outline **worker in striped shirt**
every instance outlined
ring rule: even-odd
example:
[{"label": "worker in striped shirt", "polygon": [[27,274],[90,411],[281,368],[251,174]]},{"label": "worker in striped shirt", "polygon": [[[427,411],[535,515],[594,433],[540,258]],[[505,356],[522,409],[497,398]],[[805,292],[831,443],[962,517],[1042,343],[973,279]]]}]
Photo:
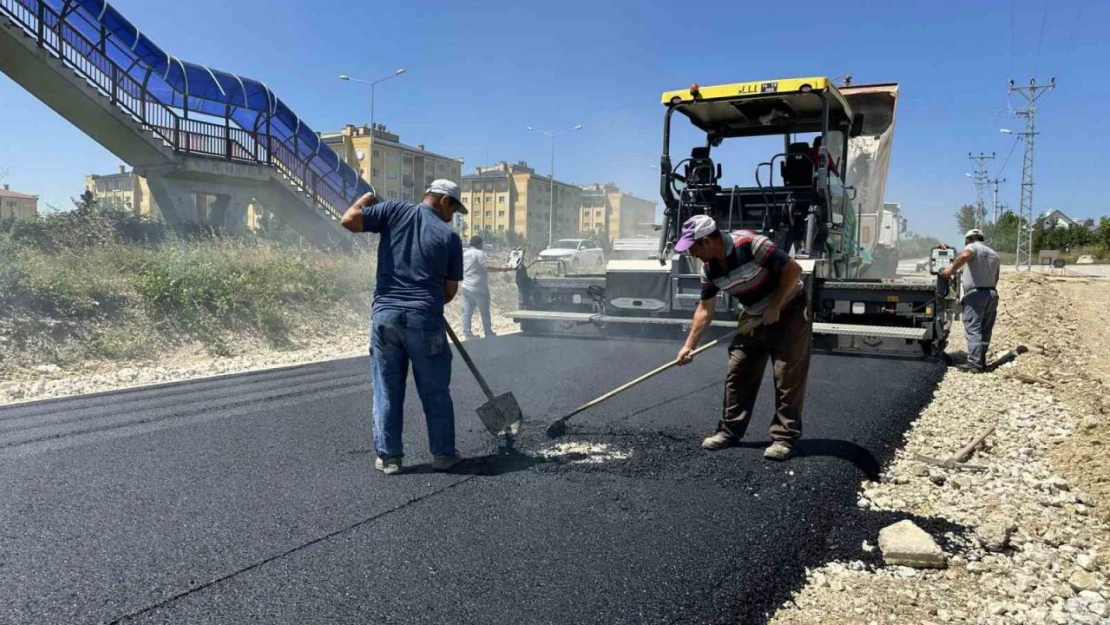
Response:
[{"label": "worker in striped shirt", "polygon": [[726,234],[718,229],[713,219],[705,215],[696,215],[685,222],[674,250],[685,251],[703,261],[701,298],[687,339],[678,354],[679,365],[688,364],[697,345],[713,320],[717,295],[722,290],[737,300],[742,310],[741,324],[757,317],[761,323],[749,333],[739,334],[730,343],[723,412],[717,431],[702,442],[705,450],[719,450],[736,444],[745,434],[768,360],[772,362],[776,392],[775,413],[770,427],[771,445],[765,450],[764,458],[783,461],[793,455],[795,442],[802,433],[801,420],[812,346],[812,323],[798,263],[766,237],[746,230]]}]

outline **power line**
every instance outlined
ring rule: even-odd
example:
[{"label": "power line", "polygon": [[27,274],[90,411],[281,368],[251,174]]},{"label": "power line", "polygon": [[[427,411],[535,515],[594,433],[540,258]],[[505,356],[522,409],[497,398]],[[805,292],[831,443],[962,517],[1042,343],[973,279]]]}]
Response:
[{"label": "power line", "polygon": [[1049,5],[1049,0],[1045,0],[1045,4],[1044,8],[1038,46],[1038,59],[1040,56],[1043,43],[1044,36],[1048,13]]},{"label": "power line", "polygon": [[1012,155],[1016,146],[1020,140],[1019,138],[1015,138],[1009,153],[1001,166],[995,176],[996,177],[1004,171],[1006,166]]},{"label": "power line", "polygon": [[1084,5],[1084,0],[1079,0],[1078,9],[1076,19],[1068,39],[1067,49],[1069,53],[1075,35],[1078,31],[1081,23],[1081,19]]}]

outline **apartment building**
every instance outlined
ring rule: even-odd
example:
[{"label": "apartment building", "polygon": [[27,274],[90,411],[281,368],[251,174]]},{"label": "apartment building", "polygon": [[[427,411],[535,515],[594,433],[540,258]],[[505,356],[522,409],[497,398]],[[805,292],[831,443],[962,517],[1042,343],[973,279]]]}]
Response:
[{"label": "apartment building", "polygon": [[[582,190],[578,186],[539,175],[523,161],[512,164],[502,161],[493,166],[476,168],[475,173],[463,176],[461,184],[464,203],[468,206],[470,213],[459,220],[461,233],[470,234],[483,232],[504,233],[512,232],[531,241],[543,243],[549,240],[576,236],[579,230],[578,212]],[[551,199],[554,186],[554,205]],[[553,230],[548,226],[554,221]]]},{"label": "apartment building", "polygon": [[650,236],[654,234],[651,224],[654,224],[657,204],[622,191],[615,183],[591,184],[582,188],[579,216],[580,230],[584,232],[598,232],[609,241],[619,238],[630,238],[646,235]]},{"label": "apartment building", "polygon": [[370,183],[382,198],[412,202],[419,202],[428,186],[434,179],[445,178],[458,182],[461,174],[463,159],[445,156],[428,151],[423,144],[412,146],[401,143],[399,135],[389,132],[383,124],[376,124],[372,134],[368,126],[346,125],[340,132],[320,134],[323,141],[360,174],[362,178]]}]

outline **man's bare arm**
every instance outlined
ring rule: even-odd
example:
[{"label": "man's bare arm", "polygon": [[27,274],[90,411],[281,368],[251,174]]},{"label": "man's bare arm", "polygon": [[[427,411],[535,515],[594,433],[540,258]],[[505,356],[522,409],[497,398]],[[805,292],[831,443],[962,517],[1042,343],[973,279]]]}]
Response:
[{"label": "man's bare arm", "polygon": [[445,303],[451,302],[455,297],[457,293],[459,286],[459,281],[446,280],[445,283]]},{"label": "man's bare arm", "polygon": [[685,365],[692,361],[690,354],[695,350],[702,337],[712,322],[715,312],[715,297],[707,300],[700,301],[694,315],[690,331],[684,345],[680,350],[678,355],[679,365]]},{"label": "man's bare arm", "polygon": [[774,307],[780,311],[784,303],[784,299],[793,291],[798,280],[802,272],[802,266],[791,257],[781,271],[781,277],[778,287],[769,302],[768,307]]},{"label": "man's bare arm", "polygon": [[959,254],[950,266],[942,272],[943,277],[951,278],[956,272],[974,256],[974,252],[970,250],[966,250]]},{"label": "man's bare arm", "polygon": [[368,192],[355,201],[347,210],[341,218],[341,224],[349,231],[358,233],[364,231],[363,208],[367,206],[371,206],[379,201],[372,193]]}]

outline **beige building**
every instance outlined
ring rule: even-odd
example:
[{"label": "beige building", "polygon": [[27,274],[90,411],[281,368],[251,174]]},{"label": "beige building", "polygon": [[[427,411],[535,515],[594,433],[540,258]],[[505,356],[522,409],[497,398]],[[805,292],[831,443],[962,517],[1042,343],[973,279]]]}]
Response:
[{"label": "beige building", "polygon": [[618,238],[630,238],[647,235],[652,237],[657,204],[621,191],[618,186],[612,183],[588,185],[582,188],[579,218],[581,232],[599,232],[609,242]]},{"label": "beige building", "polygon": [[474,234],[486,231],[497,233],[514,233],[538,244],[546,244],[549,238],[557,239],[575,236],[578,232],[578,210],[580,203],[581,187],[554,180],[554,233],[549,233],[549,220],[552,214],[551,205],[552,182],[550,177],[539,176],[524,162],[513,164],[501,162],[493,166],[476,168],[475,173],[461,177],[462,197],[469,210],[469,215],[461,217],[458,227],[461,234]]},{"label": "beige building", "polygon": [[118,173],[103,175],[90,174],[86,176],[85,183],[86,189],[91,192],[101,205],[152,217],[159,218],[161,214],[144,178],[135,174],[134,171],[127,171],[126,166],[120,165]]},{"label": "beige building", "polygon": [[382,198],[412,202],[419,202],[428,186],[434,179],[445,178],[458,182],[461,175],[463,159],[444,156],[427,151],[423,145],[412,146],[401,143],[398,135],[390,132],[381,124],[376,124],[372,148],[370,127],[347,125],[339,133],[322,133],[320,138],[365,179],[370,183]]},{"label": "beige building", "polygon": [[4,184],[0,190],[0,220],[7,219],[33,219],[37,217],[38,196],[11,191],[8,184]]}]

